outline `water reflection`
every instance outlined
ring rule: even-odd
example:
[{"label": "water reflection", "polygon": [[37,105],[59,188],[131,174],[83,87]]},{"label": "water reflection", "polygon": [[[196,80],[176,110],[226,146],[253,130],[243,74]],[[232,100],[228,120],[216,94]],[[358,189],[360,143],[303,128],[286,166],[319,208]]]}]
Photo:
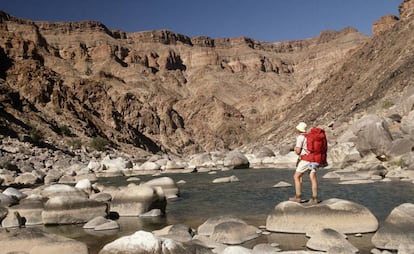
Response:
[{"label": "water reflection", "polygon": [[[234,215],[257,227],[265,225],[267,215],[271,212],[275,205],[285,200],[294,193],[294,187],[282,188],[273,188],[272,186],[281,181],[292,183],[293,170],[269,169],[249,169],[219,172],[215,174],[201,173],[171,174],[167,175],[176,181],[185,180],[185,184],[179,185],[181,194],[179,199],[168,203],[166,217],[156,218],[121,217],[118,221],[121,229],[104,232],[92,232],[83,230],[81,225],[76,225],[53,227],[45,227],[46,231],[67,236],[87,243],[91,254],[96,253],[107,243],[125,235],[129,235],[139,230],[153,231],[172,224],[184,224],[196,228],[210,217],[221,215]],[[323,168],[318,174],[320,199],[338,198],[349,200],[363,205],[370,209],[381,223],[394,207],[406,202],[414,203],[414,184],[405,182],[395,182],[352,185],[339,185],[336,179],[323,179],[322,176],[329,171]],[[304,235],[274,234],[262,236],[253,241],[246,243],[246,247],[251,247],[255,244],[262,242],[275,242],[280,243],[283,250],[298,249],[304,249],[307,239]],[[370,241],[372,234],[367,234],[362,237],[350,237],[350,241],[358,247],[361,253],[372,248]],[[128,185],[126,178],[118,178],[100,179],[104,184],[117,186]],[[215,178],[229,176],[236,175],[240,181],[231,183],[211,183]],[[305,176],[303,186],[304,197],[311,197],[311,190],[309,180]],[[140,176],[142,181],[151,180],[153,176]]]}]

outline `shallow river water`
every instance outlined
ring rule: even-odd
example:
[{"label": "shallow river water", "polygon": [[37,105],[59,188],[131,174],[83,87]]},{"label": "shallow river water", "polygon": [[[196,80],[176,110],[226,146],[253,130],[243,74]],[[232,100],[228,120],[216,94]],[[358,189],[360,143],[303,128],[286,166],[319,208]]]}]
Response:
[{"label": "shallow river water", "polygon": [[[151,231],[159,229],[172,224],[185,224],[195,229],[210,217],[221,215],[234,215],[257,227],[265,225],[267,216],[278,203],[286,200],[294,194],[294,187],[280,188],[272,188],[277,182],[284,181],[293,184],[293,170],[283,169],[247,169],[241,170],[220,171],[216,174],[200,173],[174,174],[162,175],[172,177],[176,182],[183,179],[186,183],[179,185],[181,195],[178,200],[168,202],[166,216],[161,218],[147,218],[125,217],[119,219],[120,230],[104,232],[92,232],[83,230],[81,225],[44,227],[44,231],[60,234],[87,243],[91,254],[97,253],[105,244],[125,235],[129,235],[139,230]],[[414,184],[409,182],[379,182],[370,184],[348,185],[339,185],[337,179],[323,179],[322,176],[330,170],[323,169],[318,171],[319,191],[320,199],[338,198],[352,201],[365,206],[376,216],[381,225],[392,209],[403,203],[414,203]],[[287,234],[273,233],[269,235],[264,235],[243,245],[250,248],[256,244],[264,242],[279,243],[282,250],[304,250],[307,239],[303,234]],[[365,234],[361,237],[349,236],[349,241],[357,247],[361,253],[369,253],[373,247],[370,240],[373,234]],[[125,178],[107,178],[100,181],[105,184],[119,186],[128,184]],[[214,178],[235,175],[241,181],[230,183],[212,183]],[[310,198],[310,186],[309,179],[305,176],[303,186],[303,192],[304,198]],[[139,176],[142,182],[153,178],[152,176]]]}]

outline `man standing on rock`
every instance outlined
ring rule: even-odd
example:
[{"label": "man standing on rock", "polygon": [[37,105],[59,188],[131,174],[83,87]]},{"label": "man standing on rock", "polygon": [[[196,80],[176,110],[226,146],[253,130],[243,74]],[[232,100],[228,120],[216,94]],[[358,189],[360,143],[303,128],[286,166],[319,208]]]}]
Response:
[{"label": "man standing on rock", "polygon": [[310,133],[306,133],[307,123],[301,122],[295,127],[299,134],[296,139],[296,144],[294,150],[299,157],[294,176],[295,188],[295,196],[289,199],[290,201],[301,202],[302,196],[302,182],[304,173],[308,171],[311,184],[312,192],[312,197],[309,201],[310,204],[318,204],[318,186],[316,174],[317,168],[321,165],[326,165],[326,160],[327,144],[324,130],[320,128],[312,128]]}]

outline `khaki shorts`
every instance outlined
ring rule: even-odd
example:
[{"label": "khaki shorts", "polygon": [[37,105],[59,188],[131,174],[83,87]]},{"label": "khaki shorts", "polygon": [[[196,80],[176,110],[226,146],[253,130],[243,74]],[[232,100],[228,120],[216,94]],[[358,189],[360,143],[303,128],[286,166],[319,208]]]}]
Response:
[{"label": "khaki shorts", "polygon": [[305,173],[306,171],[310,170],[310,172],[316,172],[317,169],[319,165],[317,163],[309,162],[304,160],[300,160],[297,166],[296,171],[297,172],[301,173]]}]

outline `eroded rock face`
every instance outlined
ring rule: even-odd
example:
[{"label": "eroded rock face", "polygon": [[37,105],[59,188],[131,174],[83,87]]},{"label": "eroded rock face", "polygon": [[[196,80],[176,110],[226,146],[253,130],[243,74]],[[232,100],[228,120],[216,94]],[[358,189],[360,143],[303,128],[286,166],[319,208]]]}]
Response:
[{"label": "eroded rock face", "polygon": [[[321,81],[326,74],[325,70],[367,39],[367,37],[350,28],[340,32],[324,33],[323,38],[273,43],[258,41],[247,37],[214,39],[202,36],[193,38],[166,30],[131,33],[111,30],[98,22],[36,22],[13,17],[1,12],[0,29],[2,36],[0,42],[0,57],[5,64],[0,71],[2,94],[0,101],[5,102],[4,110],[22,120],[34,120],[37,113],[20,115],[16,111],[36,109],[44,113],[47,122],[35,122],[50,139],[61,140],[51,129],[58,129],[60,124],[70,126],[72,133],[83,138],[88,137],[102,136],[117,144],[128,144],[151,152],[170,151],[181,154],[217,149],[232,149],[246,143],[252,133],[278,111],[299,89],[286,84],[314,74]],[[9,127],[11,132],[25,129],[18,124]],[[322,67],[309,71],[309,65]],[[342,47],[328,47],[339,43]],[[316,53],[318,57],[307,57]],[[70,124],[79,121],[76,126]],[[257,98],[261,98],[259,105]]]},{"label": "eroded rock face", "polygon": [[364,206],[349,201],[338,199],[328,199],[316,205],[301,204],[289,201],[283,202],[278,204],[267,218],[266,227],[270,231],[293,233],[305,233],[312,232],[318,229],[330,228],[344,234],[353,233],[363,233],[376,231],[378,227],[378,222],[374,215]]},{"label": "eroded rock face", "polygon": [[399,9],[400,17],[403,19],[407,19],[413,15],[414,13],[414,1],[410,0],[404,0],[403,3],[400,4]]},{"label": "eroded rock face", "polygon": [[399,20],[398,17],[391,15],[387,15],[381,18],[373,24],[372,29],[372,33],[375,35],[377,35],[384,31],[388,30],[391,27]]}]

